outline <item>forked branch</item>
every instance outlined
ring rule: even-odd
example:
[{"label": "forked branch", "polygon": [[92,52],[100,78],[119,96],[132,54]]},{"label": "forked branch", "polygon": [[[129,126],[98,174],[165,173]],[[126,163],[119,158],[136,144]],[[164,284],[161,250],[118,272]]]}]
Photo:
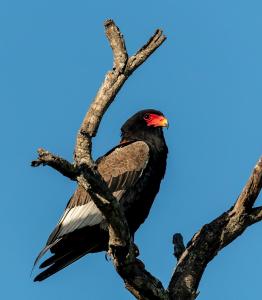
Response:
[{"label": "forked branch", "polygon": [[248,181],[233,207],[208,224],[204,225],[193,237],[185,248],[182,235],[177,233],[173,238],[174,248],[174,254],[178,260],[167,290],[163,288],[162,283],[145,269],[143,262],[137,259],[138,251],[132,240],[127,223],[118,203],[97,171],[92,156],[92,139],[96,134],[103,116],[120,89],[128,78],[166,39],[161,30],[158,29],[145,45],[133,56],[128,57],[124,39],[119,29],[112,20],[107,20],[104,25],[107,37],[113,52],[114,61],[112,70],[108,72],[84,119],[77,135],[74,157],[75,161],[71,163],[43,149],[38,150],[38,159],[32,162],[32,166],[48,165],[72,180],[76,181],[90,193],[96,205],[104,215],[109,225],[109,249],[115,268],[124,281],[127,289],[138,299],[149,300],[186,300],[195,299],[198,295],[198,286],[206,266],[217,254],[223,248],[244,232],[247,227],[262,220],[262,207],[253,207],[261,189],[262,183],[262,157],[257,163]]},{"label": "forked branch", "polygon": [[172,277],[169,285],[170,299],[180,300],[195,299],[198,294],[197,289],[202,276],[208,263],[216,256],[219,251],[230,243],[243,233],[247,227],[261,220],[262,218],[262,211],[261,207],[257,208],[252,208],[261,190],[262,184],[262,156],[255,166],[252,173],[243,190],[237,200],[234,206],[217,218],[208,224],[204,225],[193,237],[180,257]]},{"label": "forked branch", "polygon": [[139,299],[167,299],[167,294],[160,281],[147,272],[142,262],[136,258],[137,253],[137,249],[132,241],[126,219],[118,203],[109,190],[107,186],[96,169],[96,165],[92,157],[92,139],[96,134],[101,120],[107,109],[114,99],[116,95],[125,82],[135,69],[141,65],[166,39],[161,30],[157,30],[156,32],[142,48],[134,55],[129,58],[127,53],[124,39],[119,29],[111,19],[104,22],[106,34],[113,52],[114,61],[113,64],[113,69],[108,72],[84,119],[77,135],[77,137],[74,155],[75,162],[72,164],[62,158],[42,149],[38,150],[39,155],[37,160],[32,162],[32,166],[36,167],[40,165],[48,165],[71,179],[76,181],[88,191],[92,196],[93,201],[104,215],[109,225],[109,250],[116,269],[125,282],[127,288]]},{"label": "forked branch", "polygon": [[83,121],[78,134],[75,150],[75,159],[78,164],[82,164],[83,162],[91,166],[93,162],[91,154],[92,148],[92,137],[96,136],[97,131],[103,116],[107,109],[114,99],[116,95],[125,82],[135,69],[139,66],[163,43],[166,38],[163,34],[161,30],[157,30],[156,32],[142,48],[134,55],[129,58],[126,49],[124,39],[119,29],[112,20],[106,20],[105,25],[106,35],[110,43],[114,55],[113,69],[106,74],[105,79],[100,88],[87,113]]}]

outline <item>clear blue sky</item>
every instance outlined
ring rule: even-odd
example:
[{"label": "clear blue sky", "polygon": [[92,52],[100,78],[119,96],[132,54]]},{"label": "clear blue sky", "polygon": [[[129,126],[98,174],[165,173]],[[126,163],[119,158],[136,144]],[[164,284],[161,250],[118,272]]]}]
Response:
[{"label": "clear blue sky", "polygon": [[[261,72],[262,68],[262,2],[253,0],[212,1],[208,0],[123,1],[77,1],[1,0],[0,5],[0,41],[1,157],[1,208],[0,212],[1,228],[1,299],[49,300],[58,299],[132,299],[103,253],[87,256],[43,283],[33,283],[29,276],[33,261],[59,218],[76,185],[49,168],[32,169],[29,162],[36,157],[36,149],[42,146],[71,160],[77,131],[87,108],[106,72],[112,65],[111,50],[104,35],[103,22],[106,18],[113,18],[125,35],[129,53],[136,51],[151,35],[157,27],[162,27],[168,38],[164,45],[130,78],[105,116],[98,135],[94,142],[94,156],[98,157],[118,142],[120,125],[133,113],[144,108],[155,108],[163,111],[169,119],[170,127],[165,133],[170,152],[167,173],[149,218],[137,233],[136,240],[148,270],[160,278],[166,287],[175,263],[171,241],[173,232],[182,232],[186,242],[202,226],[230,207],[240,192],[262,150],[261,128],[262,100]],[[220,253],[208,267],[199,288],[201,292],[199,299],[225,300],[261,299],[262,238],[262,223],[252,227],[240,238]]]}]

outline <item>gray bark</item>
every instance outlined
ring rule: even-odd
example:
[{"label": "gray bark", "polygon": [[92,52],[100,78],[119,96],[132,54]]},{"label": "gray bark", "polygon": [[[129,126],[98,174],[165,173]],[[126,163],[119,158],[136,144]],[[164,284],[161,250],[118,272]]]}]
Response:
[{"label": "gray bark", "polygon": [[129,57],[126,50],[125,41],[119,29],[111,19],[104,22],[106,34],[113,52],[114,61],[112,70],[108,71],[102,84],[88,110],[77,135],[74,157],[75,161],[71,163],[41,148],[38,151],[38,159],[32,162],[32,166],[48,165],[67,177],[77,182],[92,194],[95,203],[104,215],[109,225],[109,252],[116,270],[123,280],[127,289],[138,299],[149,300],[185,300],[194,299],[200,294],[197,290],[199,283],[207,265],[220,251],[244,232],[247,227],[262,220],[262,207],[254,207],[255,202],[262,187],[262,157],[258,162],[238,199],[230,209],[208,224],[204,225],[192,238],[185,248],[181,234],[175,234],[173,238],[174,248],[174,254],[177,259],[177,263],[167,289],[165,289],[160,281],[146,270],[144,264],[137,257],[139,251],[132,240],[127,223],[118,203],[97,171],[95,163],[92,158],[92,139],[96,134],[103,116],[122,86],[129,77],[166,39],[161,30],[158,29],[145,45],[134,55]]}]

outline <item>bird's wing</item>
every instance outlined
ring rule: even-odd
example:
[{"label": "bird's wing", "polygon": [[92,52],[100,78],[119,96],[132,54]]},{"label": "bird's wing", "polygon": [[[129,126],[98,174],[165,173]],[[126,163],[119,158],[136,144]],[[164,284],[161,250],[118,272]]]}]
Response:
[{"label": "bird's wing", "polygon": [[[138,141],[117,147],[100,159],[98,163],[98,170],[117,200],[120,200],[122,196],[130,187],[134,186],[142,174],[147,164],[149,157],[149,147],[144,141]],[[101,212],[96,206],[88,192],[79,186],[70,200],[57,226],[50,236],[47,242],[48,246],[63,236],[76,230],[88,226],[93,226],[100,223],[104,218]]]}]

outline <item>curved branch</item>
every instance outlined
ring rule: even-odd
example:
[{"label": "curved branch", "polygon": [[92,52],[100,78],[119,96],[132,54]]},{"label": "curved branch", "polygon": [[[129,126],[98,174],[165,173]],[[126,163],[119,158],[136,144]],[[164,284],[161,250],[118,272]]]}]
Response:
[{"label": "curved branch", "polygon": [[150,39],[137,53],[137,54],[128,58],[124,39],[119,29],[112,20],[108,20],[104,23],[105,27],[106,35],[110,43],[114,57],[114,65],[113,70],[111,70],[106,74],[105,79],[101,86],[86,115],[83,121],[78,134],[75,149],[75,159],[78,164],[85,163],[89,165],[89,166],[94,165],[91,154],[92,148],[92,142],[91,140],[96,134],[101,121],[104,114],[125,82],[135,69],[139,66],[163,43],[166,38],[163,34],[161,30],[157,30],[155,34]]},{"label": "curved branch", "polygon": [[90,193],[95,203],[107,220],[109,231],[109,252],[116,270],[125,282],[127,288],[137,299],[150,300],[186,300],[195,299],[199,293],[197,289],[206,266],[217,254],[223,248],[244,232],[247,227],[262,220],[262,207],[253,208],[255,202],[262,187],[262,157],[258,162],[244,188],[233,207],[208,224],[204,225],[184,248],[182,234],[176,234],[173,239],[174,247],[174,254],[178,260],[167,291],[165,290],[161,282],[147,271],[143,263],[137,259],[138,249],[134,244],[130,234],[126,219],[118,203],[97,171],[91,154],[92,148],[92,139],[96,134],[102,117],[120,89],[128,78],[166,39],[161,30],[157,30],[149,40],[135,55],[128,57],[124,39],[119,29],[112,20],[107,20],[104,25],[107,37],[113,52],[114,61],[112,70],[107,73],[103,82],[86,115],[78,132],[75,149],[75,163],[72,164],[64,159],[43,149],[38,150],[39,158],[32,162],[32,166],[48,165],[69,178],[76,181]]},{"label": "curved branch", "polygon": [[105,217],[108,223],[109,235],[109,249],[115,268],[124,281],[128,290],[132,293],[139,299],[152,299],[167,300],[168,294],[159,280],[146,271],[143,263],[136,258],[138,250],[134,244],[131,237],[126,219],[121,209],[119,204],[96,169],[96,165],[93,160],[91,155],[92,147],[92,139],[96,134],[100,123],[104,114],[109,106],[113,101],[117,93],[134,70],[138,67],[164,42],[165,38],[160,30],[157,30],[153,37],[133,56],[129,59],[126,49],[124,39],[119,29],[112,20],[107,20],[104,24],[106,34],[113,52],[114,60],[113,69],[107,73],[104,81],[101,86],[84,119],[77,135],[74,157],[76,162],[73,164],[41,148],[38,152],[39,156],[38,159],[32,162],[32,166],[36,167],[40,165],[48,165],[71,179],[75,180],[91,194],[93,200]]},{"label": "curved branch", "polygon": [[257,198],[262,186],[262,158],[260,158],[255,167],[242,192],[238,198],[234,206],[226,212],[208,224],[204,225],[194,236],[188,244],[185,250],[180,257],[173,275],[169,284],[170,299],[182,300],[195,299],[197,295],[197,289],[204,271],[208,263],[216,256],[219,251],[230,243],[243,233],[247,227],[262,219],[262,208],[252,208]]}]

